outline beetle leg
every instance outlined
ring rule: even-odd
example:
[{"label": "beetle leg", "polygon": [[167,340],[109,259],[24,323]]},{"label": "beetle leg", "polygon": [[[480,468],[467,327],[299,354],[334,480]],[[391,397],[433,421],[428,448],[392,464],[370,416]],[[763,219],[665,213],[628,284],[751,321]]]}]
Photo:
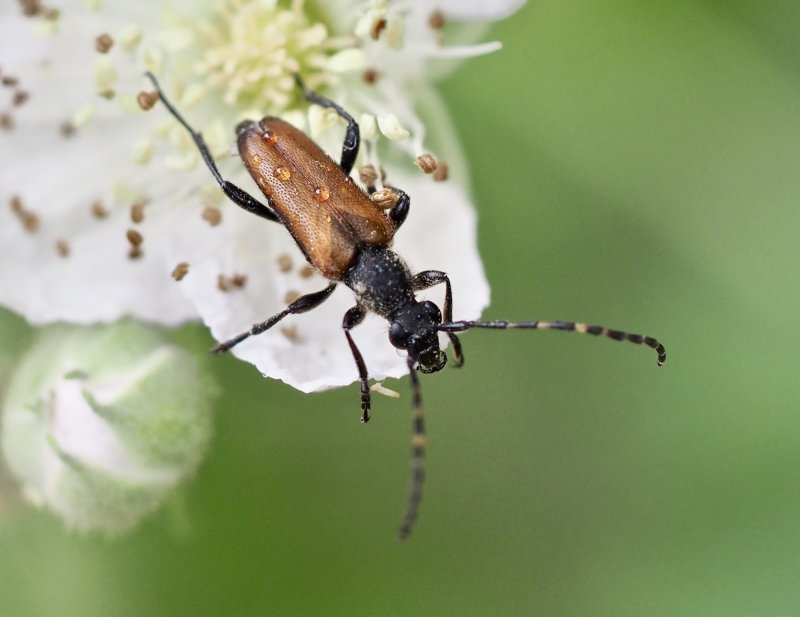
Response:
[{"label": "beetle leg", "polygon": [[365,308],[360,305],[356,305],[348,310],[345,314],[342,324],[343,329],[355,361],[359,374],[361,394],[361,402],[362,414],[361,421],[365,423],[369,421],[370,417],[369,413],[371,404],[370,392],[368,384],[368,374],[365,362],[349,331],[362,322],[367,312]]},{"label": "beetle leg", "polygon": [[205,164],[227,197],[236,204],[249,212],[266,219],[276,222],[281,222],[271,207],[261,203],[242,189],[230,182],[224,180],[219,172],[201,133],[194,130],[166,97],[154,75],[148,71],[146,75],[153,84],[161,100],[171,114],[189,133],[196,145]]},{"label": "beetle leg", "polygon": [[247,331],[220,344],[211,350],[217,354],[225,352],[251,336],[257,335],[262,333],[269,329],[288,315],[303,313],[317,307],[328,298],[336,287],[336,283],[332,282],[324,289],[320,291],[304,295],[300,297],[290,304],[282,311],[274,315],[265,321],[255,324]]},{"label": "beetle leg", "polygon": [[[427,289],[437,284],[445,282],[445,299],[443,309],[443,314],[444,324],[452,323],[452,293],[451,284],[447,275],[444,271],[428,270],[419,273],[412,277],[412,290],[417,291]],[[451,342],[455,356],[453,366],[458,367],[463,366],[464,362],[464,358],[460,342],[456,335],[452,332],[446,332]]]},{"label": "beetle leg", "polygon": [[360,134],[359,125],[351,115],[339,105],[315,92],[306,89],[304,82],[299,75],[295,75],[295,80],[299,88],[302,90],[304,98],[308,101],[326,108],[333,109],[342,118],[347,122],[347,127],[341,155],[340,164],[345,174],[349,175],[353,167],[359,151],[360,143]]},{"label": "beetle leg", "polygon": [[395,229],[398,229],[404,222],[410,210],[410,198],[406,192],[391,186],[384,187],[398,195],[398,200],[388,213],[390,218],[395,223]]}]

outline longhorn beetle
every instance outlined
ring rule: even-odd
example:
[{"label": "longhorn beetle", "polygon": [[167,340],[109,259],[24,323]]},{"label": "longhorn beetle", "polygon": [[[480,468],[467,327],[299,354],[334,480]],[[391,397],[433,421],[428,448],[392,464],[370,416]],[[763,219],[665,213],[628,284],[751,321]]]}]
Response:
[{"label": "longhorn beetle", "polygon": [[[336,103],[306,88],[299,76],[295,79],[306,101],[334,110],[348,125],[338,165],[304,133],[277,117],[264,117],[260,122],[242,121],[236,128],[238,150],[244,165],[265,196],[266,205],[222,177],[200,132],[195,131],[165,96],[154,75],[146,73],[169,112],[189,132],[211,174],[230,201],[253,214],[285,226],[309,262],[330,281],[324,289],[301,296],[278,313],[212,349],[216,353],[224,353],[251,336],[265,332],[288,315],[308,312],[326,301],[340,281],[355,293],[357,303],[344,314],[342,328],[356,365],[360,383],[362,422],[369,421],[370,395],[367,366],[349,331],[361,323],[369,310],[389,320],[389,341],[397,348],[406,351],[412,394],[413,424],[410,489],[398,536],[403,541],[410,535],[421,499],[424,474],[425,433],[420,384],[416,372],[435,373],[444,367],[448,358],[440,347],[438,333],[446,333],[452,346],[455,366],[463,365],[462,347],[456,333],[475,328],[502,329],[546,329],[578,332],[646,345],[657,351],[659,367],[666,361],[666,351],[658,339],[593,325],[563,321],[452,321],[452,286],[445,271],[428,270],[413,274],[401,258],[389,248],[394,235],[409,214],[410,198],[404,191],[390,186],[398,201],[387,213],[369,198],[377,189],[370,185],[365,193],[350,177],[360,146],[359,126],[351,115]],[[445,297],[442,312],[432,301],[417,301],[414,293],[444,283]]]}]

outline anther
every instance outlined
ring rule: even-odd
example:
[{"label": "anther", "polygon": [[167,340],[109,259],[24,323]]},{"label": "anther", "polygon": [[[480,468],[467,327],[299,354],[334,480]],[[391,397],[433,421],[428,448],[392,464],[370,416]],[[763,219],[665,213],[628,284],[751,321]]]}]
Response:
[{"label": "anther", "polygon": [[294,325],[282,326],[279,331],[291,342],[295,342],[299,339],[298,326]]},{"label": "anther", "polygon": [[23,15],[30,17],[36,16],[41,13],[43,8],[42,3],[38,0],[20,0]]},{"label": "anther", "polygon": [[247,276],[242,274],[235,273],[235,274],[229,277],[223,274],[219,274],[217,278],[217,286],[220,291],[226,292],[236,288],[241,289],[247,284]]},{"label": "anther", "polygon": [[429,174],[433,173],[437,170],[438,166],[438,161],[432,154],[428,153],[423,153],[416,158],[415,163],[425,174]]},{"label": "anther", "polygon": [[309,278],[315,274],[316,270],[310,264],[306,264],[300,269],[299,273],[302,278]]},{"label": "anther", "polygon": [[19,90],[14,93],[12,100],[12,104],[17,107],[23,105],[29,98],[29,94],[25,91]]},{"label": "anther", "polygon": [[58,255],[63,258],[67,258],[70,254],[71,248],[67,241],[62,239],[58,239],[55,244],[55,249]]},{"label": "anther", "polygon": [[378,40],[382,31],[386,28],[387,24],[387,20],[382,18],[373,23],[372,27],[370,31],[370,35],[373,40]]},{"label": "anther", "polygon": [[217,208],[210,206],[208,206],[203,209],[202,214],[202,218],[212,226],[216,226],[219,225],[222,219],[222,215],[221,211]]},{"label": "anther", "polygon": [[159,99],[158,93],[154,91],[149,92],[141,91],[137,96],[137,102],[142,110],[147,111],[151,109]]},{"label": "anther", "polygon": [[189,264],[186,262],[180,262],[174,268],[171,273],[172,278],[176,281],[181,281],[185,277],[189,270]]},{"label": "anther", "polygon": [[108,212],[101,202],[97,201],[92,204],[91,209],[91,213],[94,218],[98,220],[104,219],[108,217]]},{"label": "anther", "polygon": [[24,228],[29,233],[33,233],[37,232],[40,226],[40,221],[38,216],[25,208],[20,197],[15,195],[10,198],[10,207]]},{"label": "anther", "polygon": [[441,30],[444,26],[446,24],[444,15],[440,10],[436,10],[429,16],[428,20],[428,24],[431,29],[436,30]]},{"label": "anther", "polygon": [[140,202],[136,202],[131,206],[130,215],[132,222],[137,223],[141,223],[144,219],[144,214],[145,204]]},{"label": "anther", "polygon": [[108,53],[113,46],[114,42],[112,37],[108,33],[103,33],[96,37],[95,42],[95,48],[98,53],[104,54]]},{"label": "anther", "polygon": [[292,265],[292,261],[290,256],[285,253],[281,253],[277,258],[277,264],[280,272],[285,273],[290,272]]},{"label": "anther", "polygon": [[127,229],[126,236],[129,242],[133,246],[140,246],[143,242],[143,237],[141,233],[134,229]]},{"label": "anther", "polygon": [[376,182],[378,178],[378,174],[376,169],[373,164],[368,164],[361,167],[358,172],[360,181],[367,187],[374,187]]},{"label": "anther", "polygon": [[74,125],[70,121],[66,120],[59,126],[59,132],[63,137],[68,138],[74,135],[76,130]]},{"label": "anther", "polygon": [[375,192],[371,196],[371,200],[379,207],[383,209],[389,209],[393,207],[397,204],[399,197],[394,191],[385,188]]},{"label": "anther", "polygon": [[362,79],[366,84],[372,85],[376,83],[380,76],[380,72],[373,68],[368,68],[363,71],[362,75]]},{"label": "anther", "polygon": [[447,180],[449,176],[449,165],[445,162],[439,161],[437,167],[432,176],[434,181],[438,182],[442,182]]}]

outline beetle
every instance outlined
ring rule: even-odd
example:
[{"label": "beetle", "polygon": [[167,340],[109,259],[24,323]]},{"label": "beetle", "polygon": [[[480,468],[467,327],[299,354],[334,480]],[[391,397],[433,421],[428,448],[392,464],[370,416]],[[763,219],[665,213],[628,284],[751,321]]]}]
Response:
[{"label": "beetle", "polygon": [[[254,215],[285,226],[310,264],[330,282],[323,290],[301,296],[278,313],[214,347],[213,352],[224,353],[250,337],[264,333],[288,315],[304,313],[321,305],[341,282],[355,293],[356,304],[346,312],[341,325],[355,362],[360,385],[362,423],[369,421],[371,404],[367,366],[350,333],[371,311],[388,320],[390,344],[406,353],[412,393],[413,426],[410,489],[398,536],[401,541],[409,536],[417,516],[424,481],[425,429],[420,383],[416,372],[433,373],[442,370],[448,359],[440,347],[438,333],[446,333],[452,346],[455,367],[463,365],[464,357],[457,333],[476,328],[558,330],[579,332],[649,346],[657,352],[659,367],[667,360],[664,346],[655,338],[594,325],[565,321],[453,321],[453,300],[451,284],[446,272],[431,269],[413,274],[400,256],[389,248],[394,236],[409,214],[410,198],[403,190],[389,186],[397,202],[386,212],[371,199],[375,186],[360,188],[350,176],[360,148],[359,124],[340,105],[306,88],[299,75],[295,79],[306,101],[335,111],[348,124],[338,164],[303,132],[279,118],[268,116],[258,122],[246,120],[236,126],[237,145],[243,164],[266,198],[266,205],[221,176],[201,133],[194,130],[166,97],[153,73],[146,73],[170,114],[189,132],[203,160],[224,194],[234,203]],[[446,290],[442,310],[433,302],[417,300],[414,293],[443,283]]]}]

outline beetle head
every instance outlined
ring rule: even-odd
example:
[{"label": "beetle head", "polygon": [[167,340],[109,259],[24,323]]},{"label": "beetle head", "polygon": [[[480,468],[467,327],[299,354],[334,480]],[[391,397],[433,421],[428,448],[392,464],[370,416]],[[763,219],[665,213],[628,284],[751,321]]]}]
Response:
[{"label": "beetle head", "polygon": [[418,363],[418,369],[425,374],[439,371],[444,367],[447,361],[447,356],[440,349],[437,327],[442,321],[441,311],[433,302],[427,301],[410,303],[398,310],[392,317],[389,333],[390,342],[399,349],[407,350],[410,357]]}]

